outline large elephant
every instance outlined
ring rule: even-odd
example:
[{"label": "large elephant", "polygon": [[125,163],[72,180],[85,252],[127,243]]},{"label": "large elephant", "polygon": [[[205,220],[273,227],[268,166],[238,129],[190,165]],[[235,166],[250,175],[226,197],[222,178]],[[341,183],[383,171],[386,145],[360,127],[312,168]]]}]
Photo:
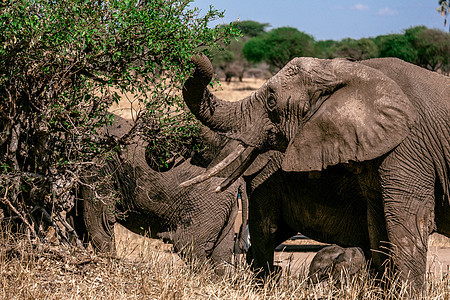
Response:
[{"label": "large elephant", "polygon": [[209,60],[204,56],[193,59],[195,69],[192,76],[184,84],[183,95],[188,107],[201,122],[215,131],[241,142],[232,156],[238,157],[242,164],[217,189],[223,190],[246,170],[257,157],[271,149],[281,152],[271,162],[281,168],[273,171],[262,185],[249,189],[249,223],[255,267],[270,271],[273,266],[273,249],[279,241],[297,230],[315,239],[344,246],[359,246],[377,269],[383,271],[386,249],[404,279],[409,278],[417,288],[424,282],[428,236],[435,231],[450,237],[450,196],[449,192],[450,152],[450,78],[393,58],[375,59],[357,62],[344,59],[325,60],[312,58],[295,58],[252,95],[236,102],[228,102],[217,98],[207,88],[213,74]]},{"label": "large elephant", "polygon": [[[247,200],[243,181],[237,181],[227,193],[217,194],[214,190],[222,179],[214,177],[197,186],[185,188],[178,187],[180,183],[203,172],[206,166],[223,146],[223,142],[217,136],[204,131],[202,137],[209,149],[190,158],[178,162],[167,172],[158,172],[149,167],[146,160],[145,144],[139,140],[135,141],[113,159],[108,161],[105,167],[93,170],[84,179],[85,183],[81,188],[81,200],[79,207],[85,228],[94,246],[101,251],[112,251],[114,244],[113,226],[117,221],[134,232],[141,233],[149,229],[153,238],[161,237],[173,242],[175,251],[191,250],[193,255],[200,259],[210,258],[214,263],[231,262],[235,244],[235,234],[234,225],[238,211],[238,194],[241,195],[243,206],[243,216],[246,217]],[[107,134],[119,138],[130,129],[131,125],[126,119],[115,116],[116,123],[107,129]],[[99,180],[98,172],[105,172],[114,179],[109,185],[94,188],[93,183]],[[95,196],[109,195],[111,190],[118,191],[120,201],[115,202],[112,198],[104,197],[103,201],[99,200]],[[245,218],[242,226],[247,224]]]}]

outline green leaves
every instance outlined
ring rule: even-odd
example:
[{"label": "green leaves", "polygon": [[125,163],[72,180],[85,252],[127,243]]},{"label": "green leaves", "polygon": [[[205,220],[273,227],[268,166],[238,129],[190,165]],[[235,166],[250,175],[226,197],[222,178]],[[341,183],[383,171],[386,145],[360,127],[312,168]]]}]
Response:
[{"label": "green leaves", "polygon": [[[71,192],[84,167],[104,160],[111,152],[119,149],[136,135],[146,134],[146,139],[156,145],[165,145],[159,152],[164,159],[169,154],[191,146],[190,135],[196,133],[197,123],[184,107],[184,103],[180,98],[180,88],[191,70],[187,62],[191,56],[203,52],[208,53],[221,41],[229,40],[236,32],[228,26],[209,28],[209,22],[223,15],[213,8],[202,16],[198,9],[188,6],[193,1],[179,0],[154,0],[150,1],[126,0],[95,1],[73,0],[12,0],[6,5],[0,4],[0,107],[0,166],[10,166],[2,172],[26,172],[40,175],[50,180],[42,180],[38,189],[55,201],[51,192],[51,180],[58,174],[73,184],[64,191]],[[140,111],[134,115],[134,126],[125,139],[111,138],[101,129],[114,121],[110,112],[112,104],[120,101],[119,96],[128,97],[138,105]],[[23,193],[21,195],[26,203],[40,200]]]},{"label": "green leaves", "polygon": [[243,53],[246,59],[252,62],[256,62],[265,61],[269,63],[273,69],[280,69],[288,62],[295,57],[308,56],[314,56],[314,41],[313,37],[294,28],[288,27],[280,27],[263,34],[257,36],[249,40],[243,47]]}]

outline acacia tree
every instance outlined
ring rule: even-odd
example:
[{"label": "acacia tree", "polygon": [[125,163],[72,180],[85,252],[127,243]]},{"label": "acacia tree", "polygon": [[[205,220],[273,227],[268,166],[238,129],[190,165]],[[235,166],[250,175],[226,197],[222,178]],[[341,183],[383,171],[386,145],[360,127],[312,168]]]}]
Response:
[{"label": "acacia tree", "polygon": [[376,37],[376,41],[379,45],[379,57],[396,57],[411,63],[415,62],[417,59],[417,51],[412,46],[408,37],[403,34],[391,34],[389,35]]},{"label": "acacia tree", "polygon": [[211,54],[211,60],[212,64],[217,71],[220,70],[224,73],[226,81],[231,81],[231,77],[237,76],[242,81],[242,77],[246,69],[250,67],[250,63],[244,58],[242,51],[244,44],[251,38],[263,34],[266,27],[271,26],[267,23],[261,23],[254,21],[249,20],[245,21],[238,21],[233,23],[236,29],[240,31],[241,35],[238,39],[233,40],[223,49],[219,49]]},{"label": "acacia tree", "polygon": [[378,56],[378,49],[375,43],[372,39],[364,38],[356,40],[348,38],[350,39],[344,39],[338,43],[333,50],[333,57],[344,57],[359,60],[374,58]]},{"label": "acacia tree", "polygon": [[437,71],[439,70],[445,73],[448,73],[450,66],[450,34],[438,29],[430,29],[423,26],[418,26],[405,30],[405,35],[410,42],[412,47],[415,49],[417,54],[416,59],[413,63],[433,71]]},{"label": "acacia tree", "polygon": [[249,40],[242,49],[244,56],[248,61],[256,63],[263,61],[267,62],[271,66],[273,70],[280,69],[288,62],[295,57],[308,56],[314,56],[314,41],[313,37],[294,28],[290,27],[280,27],[255,37]]},{"label": "acacia tree", "polygon": [[380,48],[379,57],[397,57],[409,62],[415,64],[433,71],[441,71],[447,74],[449,70],[450,34],[438,29],[429,29],[424,26],[417,26],[405,30],[404,34],[395,34],[377,37],[376,40]]},{"label": "acacia tree", "polygon": [[[192,116],[183,107],[178,91],[190,71],[188,63],[190,56],[205,52],[236,34],[232,26],[208,27],[210,21],[222,16],[221,12],[211,9],[202,17],[198,9],[189,7],[191,0],[154,0],[150,1],[126,0],[92,1],[70,0],[8,0],[0,2],[0,143],[0,212],[24,223],[33,237],[39,239],[38,217],[55,226],[55,219],[74,205],[74,192],[81,183],[80,178],[87,167],[101,163],[135,136],[143,134],[153,147],[149,148],[163,161],[174,151],[189,144],[198,127]],[[104,134],[101,129],[104,125],[112,122],[114,117],[108,110],[114,102],[119,102],[121,92],[132,94],[140,109],[134,116],[134,127],[120,140]],[[67,237],[61,233],[61,237],[64,241]],[[71,228],[60,218],[62,223]]]}]

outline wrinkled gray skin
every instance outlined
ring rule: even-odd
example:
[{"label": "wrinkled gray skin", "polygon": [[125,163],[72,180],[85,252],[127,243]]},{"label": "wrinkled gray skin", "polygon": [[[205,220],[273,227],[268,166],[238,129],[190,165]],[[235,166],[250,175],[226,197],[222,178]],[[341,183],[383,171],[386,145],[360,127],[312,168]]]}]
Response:
[{"label": "wrinkled gray skin", "polygon": [[310,264],[309,271],[309,275],[313,283],[317,283],[324,280],[326,280],[330,275],[334,280],[339,281],[342,276],[342,278],[353,276],[362,271],[366,264],[364,253],[359,247],[352,247],[344,248],[337,245],[332,245],[324,248],[317,252]]},{"label": "wrinkled gray skin", "polygon": [[[95,247],[102,251],[111,251],[113,246],[113,226],[116,221],[135,232],[142,233],[150,228],[153,238],[163,237],[173,243],[176,251],[189,250],[196,257],[202,259],[211,258],[214,263],[231,262],[235,244],[234,224],[238,210],[237,200],[238,192],[240,192],[246,210],[246,198],[245,187],[241,181],[236,182],[227,192],[218,194],[214,190],[222,179],[214,177],[196,186],[185,188],[178,187],[180,183],[203,172],[205,168],[195,164],[207,164],[216,154],[217,147],[221,147],[220,141],[215,140],[213,135],[204,132],[203,137],[211,148],[204,153],[198,154],[192,158],[179,163],[166,172],[157,172],[150,168],[146,162],[144,145],[140,141],[128,146],[116,159],[109,162],[107,167],[101,170],[112,175],[114,186],[103,188],[109,190],[113,189],[120,192],[121,203],[104,203],[92,200],[94,191],[86,186],[81,188],[81,192],[83,201],[82,205],[85,227]],[[108,128],[108,134],[119,138],[129,130],[130,124],[125,119],[115,116],[118,123]],[[97,171],[93,170],[92,177],[86,176],[84,182],[89,183],[97,179]],[[127,217],[123,219],[116,213],[126,213]],[[95,192],[102,194],[101,188]],[[246,219],[242,224],[246,225]]]},{"label": "wrinkled gray skin", "polygon": [[314,239],[343,246],[356,246],[361,248],[377,270],[382,271],[387,257],[381,253],[387,248],[403,278],[409,279],[417,289],[422,287],[426,268],[427,241],[430,233],[437,232],[450,237],[450,200],[449,191],[450,153],[450,78],[392,58],[376,59],[354,62],[343,59],[325,60],[310,58],[295,58],[251,96],[236,102],[227,102],[216,97],[206,88],[212,76],[212,67],[205,56],[193,60],[196,70],[184,85],[183,96],[190,109],[201,122],[215,131],[241,142],[259,154],[273,149],[280,151],[280,157],[271,160],[273,172],[268,171],[265,182],[259,186],[246,185],[249,196],[249,223],[255,268],[262,268],[265,274],[273,269],[273,251],[276,245],[294,232],[299,231]]}]

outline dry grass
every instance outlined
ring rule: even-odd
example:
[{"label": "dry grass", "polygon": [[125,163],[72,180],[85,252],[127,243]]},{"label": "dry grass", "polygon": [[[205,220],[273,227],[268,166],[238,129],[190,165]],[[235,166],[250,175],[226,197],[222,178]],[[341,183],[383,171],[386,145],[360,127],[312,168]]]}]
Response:
[{"label": "dry grass", "polygon": [[[249,95],[254,91],[258,89],[266,80],[260,79],[248,78],[244,78],[242,82],[237,81],[233,81],[230,83],[222,82],[216,86],[212,89],[215,94],[216,95],[224,100],[233,101],[239,100]],[[135,118],[140,109],[139,102],[137,101],[132,93],[127,93],[123,94],[118,91],[116,91],[121,97],[121,101],[112,105],[110,109],[111,112],[120,116],[124,118],[131,119]]]},{"label": "dry grass", "polygon": [[258,89],[263,85],[266,80],[265,79],[243,78],[243,82],[235,81],[230,82],[232,83],[221,82],[220,85],[215,86],[215,88],[211,90],[216,96],[224,100],[231,101],[236,101],[242,99]]},{"label": "dry grass", "polygon": [[[146,259],[137,260],[119,259],[109,256],[101,256],[85,250],[66,249],[51,243],[35,245],[24,237],[12,236],[1,229],[0,236],[0,299],[217,299],[408,299],[408,285],[398,281],[394,275],[383,278],[393,286],[386,291],[382,290],[369,272],[363,272],[357,276],[348,279],[344,273],[339,281],[329,278],[328,282],[316,285],[309,284],[305,266],[300,274],[284,274],[276,280],[271,280],[264,284],[259,284],[244,262],[235,267],[227,266],[224,276],[218,276],[208,264],[192,261],[181,263],[175,260],[168,260],[165,253],[157,249],[149,250]],[[427,279],[428,283],[426,293],[419,298],[429,299],[450,299],[450,276],[436,278],[433,274],[429,274]]]}]

